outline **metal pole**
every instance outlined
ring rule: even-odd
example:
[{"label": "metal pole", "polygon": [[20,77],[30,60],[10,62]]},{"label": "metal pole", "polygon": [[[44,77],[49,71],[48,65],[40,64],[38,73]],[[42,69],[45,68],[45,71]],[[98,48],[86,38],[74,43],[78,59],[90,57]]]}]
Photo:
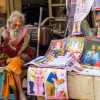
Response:
[{"label": "metal pole", "polygon": [[40,30],[41,26],[42,16],[43,9],[44,8],[40,7],[40,13],[39,18],[38,31],[38,35],[37,48],[37,58],[39,55],[39,50],[40,38]]}]

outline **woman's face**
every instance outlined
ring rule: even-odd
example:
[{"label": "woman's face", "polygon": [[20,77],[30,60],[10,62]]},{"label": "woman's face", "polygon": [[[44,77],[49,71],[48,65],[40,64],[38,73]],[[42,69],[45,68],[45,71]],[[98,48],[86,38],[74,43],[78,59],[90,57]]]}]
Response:
[{"label": "woman's face", "polygon": [[10,28],[14,30],[18,30],[22,27],[22,23],[20,19],[17,19],[13,21],[10,23]]}]

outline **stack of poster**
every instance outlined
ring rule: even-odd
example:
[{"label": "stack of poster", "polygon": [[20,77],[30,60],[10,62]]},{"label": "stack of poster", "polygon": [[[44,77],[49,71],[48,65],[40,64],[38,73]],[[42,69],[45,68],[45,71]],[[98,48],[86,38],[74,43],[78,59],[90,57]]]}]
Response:
[{"label": "stack of poster", "polygon": [[26,66],[31,65],[35,67],[44,67],[42,66],[46,65],[46,62],[47,64],[50,60],[45,56],[40,56],[36,58],[25,64],[24,65]]},{"label": "stack of poster", "polygon": [[[58,62],[60,57],[61,59],[60,58],[60,62],[63,57],[66,58],[64,56],[65,50],[64,50],[66,39],[60,39],[58,40],[52,40],[48,49],[45,55],[44,56],[40,56],[35,59],[34,59],[26,64],[24,65],[32,65],[40,67],[51,67],[51,64],[50,63],[57,59]],[[52,66],[54,67],[53,64]],[[56,61],[55,62],[56,64]]]},{"label": "stack of poster", "polygon": [[65,39],[56,40],[52,40],[50,44],[50,46],[48,50],[44,56],[36,57],[38,58],[34,59],[25,65],[34,65],[40,67],[50,67],[54,68],[52,67],[62,68],[66,68],[69,62],[72,62],[73,58],[75,62],[76,61],[79,61],[82,53],[83,52],[84,42],[84,38],[82,37],[69,37]]},{"label": "stack of poster", "polygon": [[[81,54],[83,50],[84,44],[84,38],[80,37],[76,38],[77,37],[69,37],[65,39],[56,40],[52,40],[50,44],[50,46],[45,56],[41,56],[34,59],[25,65],[29,65],[28,71],[27,74],[27,91],[28,95],[45,96],[46,99],[57,100],[68,100],[67,82],[67,71],[71,71],[73,70],[79,72],[77,71],[81,71],[81,67],[79,63],[78,64],[79,57]],[[76,59],[77,58],[77,61]]]}]

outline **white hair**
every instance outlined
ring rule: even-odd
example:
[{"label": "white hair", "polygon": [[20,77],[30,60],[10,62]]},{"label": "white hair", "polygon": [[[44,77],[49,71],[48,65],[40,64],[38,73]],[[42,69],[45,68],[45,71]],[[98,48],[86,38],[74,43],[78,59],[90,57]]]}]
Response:
[{"label": "white hair", "polygon": [[9,24],[13,22],[17,19],[20,19],[23,25],[25,21],[25,18],[23,14],[18,11],[13,11],[9,17],[7,21],[7,26],[9,26]]}]

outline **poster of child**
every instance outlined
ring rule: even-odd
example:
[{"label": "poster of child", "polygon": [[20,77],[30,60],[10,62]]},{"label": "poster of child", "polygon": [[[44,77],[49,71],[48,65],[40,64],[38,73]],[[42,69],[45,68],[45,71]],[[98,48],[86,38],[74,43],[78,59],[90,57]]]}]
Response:
[{"label": "poster of child", "polygon": [[60,69],[48,68],[45,74],[45,78],[44,76],[45,81],[44,86],[45,84],[45,95],[47,99],[49,99],[54,100],[52,99],[60,100],[58,99],[63,100],[67,100],[68,98],[67,86],[66,75],[66,71],[64,69]]},{"label": "poster of child", "polygon": [[29,67],[28,72],[27,81],[28,79],[28,95],[33,95],[40,96],[44,96],[44,94],[45,92],[43,78],[44,80],[43,76],[44,72],[44,69],[40,68]]}]

